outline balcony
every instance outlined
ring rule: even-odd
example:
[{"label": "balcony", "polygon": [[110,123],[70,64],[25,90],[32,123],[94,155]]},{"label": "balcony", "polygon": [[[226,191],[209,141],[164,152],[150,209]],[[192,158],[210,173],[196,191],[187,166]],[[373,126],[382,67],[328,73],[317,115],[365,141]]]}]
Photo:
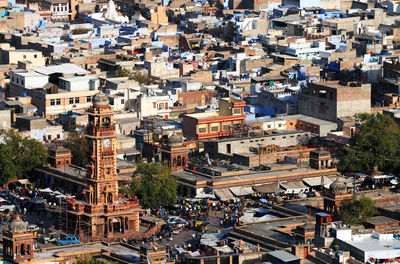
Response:
[{"label": "balcony", "polygon": [[115,134],[115,125],[112,125],[108,127],[90,126],[87,129],[88,135],[95,136],[114,136]]}]

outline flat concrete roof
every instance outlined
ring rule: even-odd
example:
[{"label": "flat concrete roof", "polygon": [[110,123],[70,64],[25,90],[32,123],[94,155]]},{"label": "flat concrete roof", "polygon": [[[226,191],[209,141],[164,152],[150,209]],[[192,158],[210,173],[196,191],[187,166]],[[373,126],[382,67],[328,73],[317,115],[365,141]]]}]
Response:
[{"label": "flat concrete roof", "polygon": [[140,252],[130,248],[124,246],[120,244],[111,244],[108,246],[104,244],[100,243],[96,243],[92,244],[82,244],[81,246],[63,247],[58,247],[43,251],[44,252],[35,251],[34,256],[34,261],[41,260],[43,261],[47,259],[52,260],[60,256],[65,255],[77,255],[84,251],[89,251],[102,250],[106,251],[111,252],[129,259],[133,262],[138,262],[140,258]]}]

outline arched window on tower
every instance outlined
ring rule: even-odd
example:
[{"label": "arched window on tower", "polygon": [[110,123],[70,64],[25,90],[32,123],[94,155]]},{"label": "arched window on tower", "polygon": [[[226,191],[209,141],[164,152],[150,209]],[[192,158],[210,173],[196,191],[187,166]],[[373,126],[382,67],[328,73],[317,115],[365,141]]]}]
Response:
[{"label": "arched window on tower", "polygon": [[182,165],[181,162],[181,156],[178,156],[177,159],[177,166],[181,166]]},{"label": "arched window on tower", "polygon": [[110,124],[111,122],[109,117],[104,117],[102,120],[102,126],[106,128],[110,127]]},{"label": "arched window on tower", "polygon": [[177,164],[176,158],[175,156],[173,159],[173,167],[176,167],[176,162]]},{"label": "arched window on tower", "polygon": [[129,219],[128,221],[128,217],[125,217],[125,230],[128,230],[128,225],[129,227],[128,223]]},{"label": "arched window on tower", "polygon": [[108,193],[107,199],[107,203],[112,203],[113,201],[112,193]]},{"label": "arched window on tower", "polygon": [[185,166],[186,162],[185,157],[182,157],[182,166]]}]

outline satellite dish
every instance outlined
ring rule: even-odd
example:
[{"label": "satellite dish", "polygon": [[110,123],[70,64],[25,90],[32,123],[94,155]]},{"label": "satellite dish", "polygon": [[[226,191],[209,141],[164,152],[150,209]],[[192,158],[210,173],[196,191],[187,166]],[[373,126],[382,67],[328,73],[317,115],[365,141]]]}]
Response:
[{"label": "satellite dish", "polygon": [[390,183],[394,185],[397,185],[398,183],[399,182],[395,179],[391,179],[393,180],[390,180]]},{"label": "satellite dish", "polygon": [[307,198],[307,195],[305,193],[301,193],[297,196],[299,196],[299,198]]}]

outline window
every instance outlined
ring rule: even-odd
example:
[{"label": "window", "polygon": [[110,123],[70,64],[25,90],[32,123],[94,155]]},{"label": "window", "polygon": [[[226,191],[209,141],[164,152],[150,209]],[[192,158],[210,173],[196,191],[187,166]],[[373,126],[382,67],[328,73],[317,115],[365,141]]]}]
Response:
[{"label": "window", "polygon": [[21,84],[24,85],[24,80],[21,80]]},{"label": "window", "polygon": [[272,140],[275,140],[275,138],[272,138]]},{"label": "window", "polygon": [[281,125],[283,124],[278,124],[279,127],[283,126]]},{"label": "window", "polygon": [[154,101],[153,106],[153,108],[156,108],[156,103]]},{"label": "window", "polygon": [[228,125],[224,125],[223,127],[223,131],[229,131],[229,127],[231,126]]},{"label": "window", "polygon": [[293,126],[293,122],[290,122],[290,125]]},{"label": "window", "polygon": [[218,126],[212,126],[211,128],[211,132],[218,132],[219,128],[218,130]]},{"label": "window", "polygon": [[271,128],[271,125],[268,125],[268,128]]},{"label": "window", "polygon": [[87,98],[87,102],[91,102],[92,101],[92,97],[91,96],[87,96],[86,100]]},{"label": "window", "polygon": [[26,59],[26,55],[23,55],[23,59]]},{"label": "window", "polygon": [[239,108],[234,108],[234,114],[241,114],[241,109]]},{"label": "window", "polygon": [[206,128],[199,128],[199,133],[206,133]]},{"label": "window", "polygon": [[34,54],[34,58],[37,58],[37,54]]},{"label": "window", "polygon": [[123,98],[122,100],[121,98],[121,104],[124,104],[125,103]]},{"label": "window", "polygon": [[55,105],[55,100],[53,99],[50,100],[50,105],[53,106]]},{"label": "window", "polygon": [[69,98],[69,104],[73,104],[74,102],[74,98]]},{"label": "window", "polygon": [[80,98],[79,97],[75,97],[75,102],[76,104],[80,103]]},{"label": "window", "polygon": [[57,134],[57,139],[60,139],[60,134]]},{"label": "window", "polygon": [[56,105],[61,105],[61,99],[56,99]]},{"label": "window", "polygon": [[48,137],[48,140],[51,140],[51,135],[48,135],[47,139]]},{"label": "window", "polygon": [[231,152],[231,144],[227,144],[226,147],[226,151],[229,155]]}]

